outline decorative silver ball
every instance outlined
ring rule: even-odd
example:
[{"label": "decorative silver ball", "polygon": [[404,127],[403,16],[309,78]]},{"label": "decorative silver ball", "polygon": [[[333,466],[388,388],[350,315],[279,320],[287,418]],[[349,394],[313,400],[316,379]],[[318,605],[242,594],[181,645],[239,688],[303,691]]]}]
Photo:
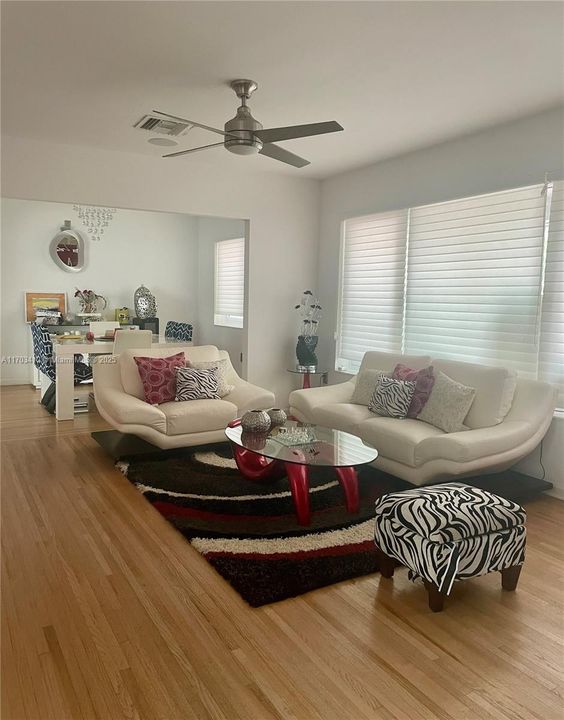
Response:
[{"label": "decorative silver ball", "polygon": [[287,416],[284,410],[277,408],[273,408],[267,411],[271,421],[272,427],[283,426],[287,420]]},{"label": "decorative silver ball", "polygon": [[244,414],[241,420],[241,424],[243,431],[253,433],[267,433],[271,426],[271,419],[266,411],[262,410],[253,409]]}]

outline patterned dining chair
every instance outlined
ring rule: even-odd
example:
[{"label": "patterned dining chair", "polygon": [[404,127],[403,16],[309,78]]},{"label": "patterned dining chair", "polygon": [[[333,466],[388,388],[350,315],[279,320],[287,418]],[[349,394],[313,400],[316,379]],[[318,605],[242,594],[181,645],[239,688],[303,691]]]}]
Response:
[{"label": "patterned dining chair", "polygon": [[34,364],[38,371],[47,376],[50,380],[54,382],[56,376],[55,371],[55,367],[53,359],[53,347],[51,339],[46,328],[33,322],[30,325],[32,335],[34,356]]},{"label": "patterned dining chair", "polygon": [[186,322],[168,321],[165,330],[165,339],[179,341],[191,342],[193,334],[193,325]]},{"label": "patterned dining chair", "polygon": [[[30,325],[32,335],[34,354],[34,366],[54,383],[56,379],[56,370],[53,355],[53,345],[52,340],[46,327],[32,322]],[[83,355],[76,354],[74,360],[74,380],[75,384],[92,379],[92,368],[83,361]]]}]

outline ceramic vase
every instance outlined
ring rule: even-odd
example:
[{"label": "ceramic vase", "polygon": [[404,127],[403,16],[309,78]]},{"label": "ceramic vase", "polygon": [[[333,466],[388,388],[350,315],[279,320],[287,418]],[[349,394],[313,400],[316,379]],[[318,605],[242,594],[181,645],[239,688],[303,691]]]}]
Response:
[{"label": "ceramic vase", "polygon": [[296,347],[296,354],[299,366],[306,367],[312,367],[316,368],[318,364],[318,360],[315,351],[318,341],[318,336],[309,336],[299,335]]},{"label": "ceramic vase", "polygon": [[244,432],[257,433],[266,433],[270,429],[271,423],[271,419],[266,411],[262,410],[253,409],[244,414],[241,420],[241,425]]}]

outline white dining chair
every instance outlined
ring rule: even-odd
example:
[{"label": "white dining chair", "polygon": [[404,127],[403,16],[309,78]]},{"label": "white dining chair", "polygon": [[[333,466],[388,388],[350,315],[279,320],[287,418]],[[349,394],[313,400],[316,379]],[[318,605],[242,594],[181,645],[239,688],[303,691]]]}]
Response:
[{"label": "white dining chair", "polygon": [[105,334],[109,330],[114,330],[120,328],[119,322],[115,321],[91,321],[89,324],[89,331],[93,333],[96,336],[101,336]]},{"label": "white dining chair", "polygon": [[134,330],[120,329],[116,331],[114,338],[113,351],[113,355],[118,355],[126,349],[146,349],[151,347],[152,341],[152,330]]}]

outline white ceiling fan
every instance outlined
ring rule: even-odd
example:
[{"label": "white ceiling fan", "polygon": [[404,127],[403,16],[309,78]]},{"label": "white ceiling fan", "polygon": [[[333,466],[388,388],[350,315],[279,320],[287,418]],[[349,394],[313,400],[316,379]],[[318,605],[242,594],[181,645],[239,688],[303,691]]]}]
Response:
[{"label": "white ceiling fan", "polygon": [[208,130],[224,137],[222,142],[170,153],[162,157],[176,157],[222,145],[230,152],[241,155],[248,155],[258,153],[299,168],[309,165],[309,161],[294,154],[273,143],[275,142],[341,131],[343,127],[335,121],[308,124],[266,129],[252,115],[247,103],[252,94],[258,87],[256,82],[246,79],[239,79],[231,81],[230,86],[242,101],[235,117],[225,123],[223,130],[173,115],[155,110],[154,112],[160,116]]}]

